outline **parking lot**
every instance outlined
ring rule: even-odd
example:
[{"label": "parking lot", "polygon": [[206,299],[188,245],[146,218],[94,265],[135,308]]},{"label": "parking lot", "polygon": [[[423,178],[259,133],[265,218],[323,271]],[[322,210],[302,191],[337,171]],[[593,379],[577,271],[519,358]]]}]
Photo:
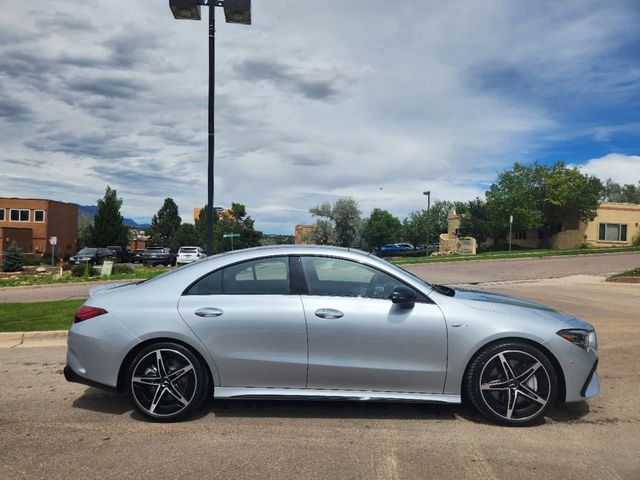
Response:
[{"label": "parking lot", "polygon": [[[253,401],[212,401],[197,419],[177,424],[148,423],[132,412],[125,397],[66,382],[62,376],[65,348],[44,343],[0,349],[0,478],[174,478],[346,478],[371,479],[431,478],[446,479],[477,478],[640,479],[640,371],[638,357],[640,343],[640,285],[606,284],[602,276],[576,276],[559,278],[487,285],[482,288],[540,301],[587,320],[597,326],[600,342],[601,395],[590,401],[556,408],[542,425],[526,428],[505,428],[487,424],[482,417],[464,407],[417,404],[396,404]],[[482,262],[473,262],[473,269],[482,268]]]}]

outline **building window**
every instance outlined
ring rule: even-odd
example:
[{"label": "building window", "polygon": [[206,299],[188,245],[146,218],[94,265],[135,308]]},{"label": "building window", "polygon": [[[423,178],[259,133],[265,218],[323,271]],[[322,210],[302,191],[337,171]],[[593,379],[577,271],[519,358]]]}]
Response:
[{"label": "building window", "polygon": [[627,242],[627,224],[599,224],[599,241]]},{"label": "building window", "polygon": [[15,222],[29,222],[30,216],[30,210],[28,209],[10,209],[10,221]]},{"label": "building window", "polygon": [[45,220],[45,211],[43,210],[34,210],[34,221],[37,222],[44,222]]},{"label": "building window", "polygon": [[526,240],[527,238],[527,231],[525,230],[521,230],[517,232],[515,232],[514,237],[515,240]]},{"label": "building window", "polygon": [[5,209],[0,209],[0,221],[4,221],[5,219]]}]

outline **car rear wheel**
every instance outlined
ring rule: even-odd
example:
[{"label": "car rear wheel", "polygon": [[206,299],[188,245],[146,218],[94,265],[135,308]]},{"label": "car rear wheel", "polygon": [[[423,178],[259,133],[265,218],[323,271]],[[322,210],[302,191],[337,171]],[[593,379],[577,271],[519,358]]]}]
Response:
[{"label": "car rear wheel", "polygon": [[466,379],[466,392],[475,407],[489,419],[497,423],[510,426],[526,426],[540,420],[555,402],[558,390],[558,380],[554,369],[546,355],[538,348],[523,342],[501,342],[484,349],[473,360],[469,367]]},{"label": "car rear wheel", "polygon": [[128,376],[128,393],[135,408],[146,417],[156,420],[165,421],[173,421],[185,418],[191,415],[201,406],[209,389],[209,382],[205,367],[200,359],[190,350],[181,345],[169,342],[163,342],[150,345],[142,350],[135,358],[131,364]]}]

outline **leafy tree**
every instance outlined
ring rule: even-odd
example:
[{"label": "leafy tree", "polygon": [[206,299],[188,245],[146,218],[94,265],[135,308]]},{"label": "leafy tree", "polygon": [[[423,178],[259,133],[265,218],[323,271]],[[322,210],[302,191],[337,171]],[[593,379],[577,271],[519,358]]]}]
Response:
[{"label": "leafy tree", "polygon": [[504,236],[509,228],[509,217],[513,214],[513,230],[542,228],[545,238],[556,232],[556,225],[565,222],[576,224],[580,221],[591,221],[595,216],[603,188],[601,181],[595,177],[582,174],[577,168],[568,168],[562,161],[550,166],[537,165],[527,166],[515,162],[512,169],[499,174],[497,182],[493,184],[487,194],[487,204],[488,216],[496,236]]},{"label": "leafy tree", "polygon": [[114,245],[118,245],[124,247],[129,243],[129,228],[123,224],[123,218],[120,213],[120,209],[122,205],[122,199],[117,198],[117,191],[107,186],[104,197],[97,202],[97,211],[94,220],[94,224],[88,228],[88,236],[89,244],[94,247],[104,247]]},{"label": "leafy tree", "polygon": [[168,246],[172,244],[173,239],[181,224],[181,219],[179,215],[178,208],[176,204],[172,198],[166,198],[162,206],[156,214],[152,217],[152,221],[148,231],[150,238],[150,243],[155,245]]},{"label": "leafy tree", "polygon": [[375,208],[369,217],[363,223],[361,232],[362,238],[371,249],[385,243],[391,243],[399,241],[402,236],[402,224],[399,219],[386,210]]},{"label": "leafy tree", "polygon": [[318,245],[332,245],[336,244],[335,232],[331,221],[319,219],[316,222],[310,232],[303,236],[303,241]]},{"label": "leafy tree", "polygon": [[493,228],[489,218],[486,202],[479,197],[467,203],[466,213],[462,213],[460,227],[460,235],[465,236],[470,236],[475,238],[479,244],[484,242],[489,238],[493,237]]},{"label": "leafy tree", "polygon": [[[254,221],[251,217],[247,215],[246,208],[243,204],[237,203],[232,203],[231,208],[225,211],[221,217],[214,215],[214,248],[217,253],[231,250],[231,240],[222,236],[226,233],[237,233],[241,235],[233,240],[233,245],[234,249],[248,248],[260,245],[260,241],[263,233],[254,229]],[[195,223],[195,227],[198,232],[200,240],[200,245],[206,244],[206,206],[201,209],[199,217]]]},{"label": "leafy tree", "polygon": [[177,229],[171,240],[170,244],[172,251],[177,252],[181,246],[202,246],[199,233],[194,224],[186,223],[182,223]]},{"label": "leafy tree", "polygon": [[640,181],[638,185],[628,184],[620,185],[610,178],[605,181],[602,197],[602,201],[612,202],[633,203],[640,204]]},{"label": "leafy tree", "polygon": [[[326,202],[310,209],[311,214],[320,219],[316,223],[314,230],[322,231],[326,238],[327,242],[345,247],[351,247],[357,243],[357,239],[361,222],[360,211],[357,203],[352,197],[348,197],[337,200],[333,206],[330,203]],[[328,234],[327,227],[333,228],[333,236]],[[326,223],[320,224],[323,219]]]},{"label": "leafy tree", "polygon": [[431,244],[438,243],[439,235],[448,231],[448,215],[450,211],[455,210],[457,212],[466,208],[462,202],[437,201],[432,205],[429,214],[426,210],[414,211],[403,221],[404,239],[415,245],[425,243]]},{"label": "leafy tree", "polygon": [[77,242],[79,246],[86,246],[90,245],[92,241],[91,236],[91,228],[93,224],[91,217],[83,215],[78,217],[77,238]]},{"label": "leafy tree", "polygon": [[3,272],[14,272],[21,271],[23,267],[24,263],[24,255],[22,250],[14,240],[6,251],[4,255],[3,262]]}]

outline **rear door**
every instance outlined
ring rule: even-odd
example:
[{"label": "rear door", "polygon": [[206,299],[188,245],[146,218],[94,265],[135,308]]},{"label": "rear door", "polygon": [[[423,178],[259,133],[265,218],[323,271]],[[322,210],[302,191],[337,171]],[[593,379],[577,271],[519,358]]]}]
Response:
[{"label": "rear door", "polygon": [[259,259],[232,265],[209,274],[190,287],[180,299],[179,312],[184,320],[210,351],[218,369],[222,387],[261,387],[304,388],[306,384],[307,362],[307,336],[304,313],[300,296],[291,292],[288,256]]}]

